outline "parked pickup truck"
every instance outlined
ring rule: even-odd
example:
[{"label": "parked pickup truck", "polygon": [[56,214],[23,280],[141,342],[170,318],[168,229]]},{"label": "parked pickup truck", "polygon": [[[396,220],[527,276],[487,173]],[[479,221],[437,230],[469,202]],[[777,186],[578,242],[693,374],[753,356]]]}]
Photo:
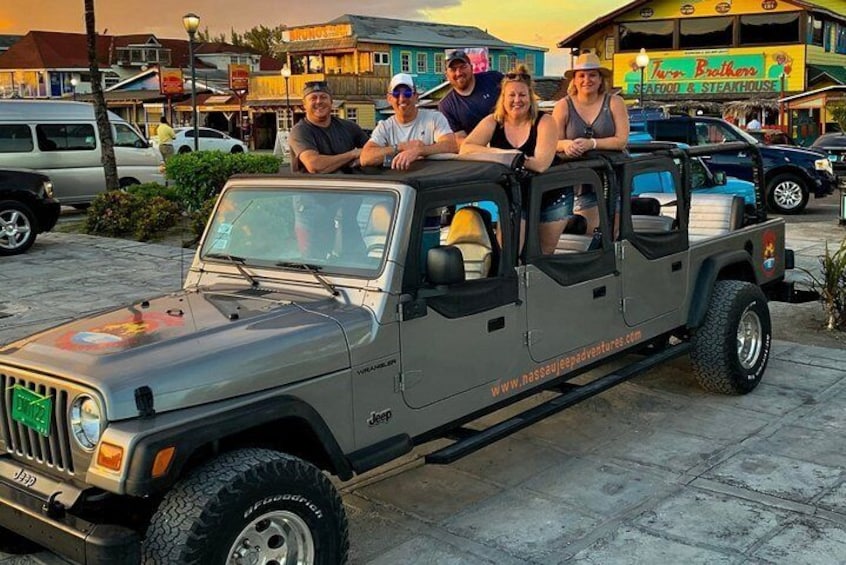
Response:
[{"label": "parked pickup truck", "polygon": [[[748,394],[762,380],[771,350],[772,332],[767,297],[789,297],[784,269],[792,267],[792,254],[784,249],[784,220],[743,213],[743,198],[730,195],[690,195],[690,160],[697,151],[674,148],[636,156],[594,153],[534,177],[500,164],[459,161],[420,162],[407,172],[377,171],[372,174],[243,176],[231,178],[220,195],[182,290],[54,327],[0,349],[0,377],[4,392],[0,422],[0,523],[4,537],[24,536],[80,563],[344,563],[349,553],[348,526],[342,502],[327,473],[345,480],[410,452],[417,444],[446,436],[456,440],[426,456],[430,464],[447,464],[517,430],[679,356],[689,354],[697,381],[710,392]],[[594,190],[599,197],[600,226],[594,233],[554,233],[539,224],[542,205],[578,190]],[[557,391],[556,397],[484,430],[461,427],[466,423],[541,391]],[[639,174],[672,177],[676,197],[662,201],[630,193]],[[611,360],[624,360],[583,385],[568,381]],[[525,216],[525,246],[519,243]]]}]

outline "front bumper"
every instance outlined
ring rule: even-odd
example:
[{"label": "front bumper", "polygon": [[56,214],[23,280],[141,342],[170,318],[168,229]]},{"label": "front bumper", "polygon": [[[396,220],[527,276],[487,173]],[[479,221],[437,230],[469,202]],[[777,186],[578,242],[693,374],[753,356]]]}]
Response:
[{"label": "front bumper", "polygon": [[40,204],[36,213],[40,232],[48,232],[54,228],[61,213],[61,206],[58,200],[52,199],[45,199]]},{"label": "front bumper", "polygon": [[131,564],[140,562],[140,538],[137,532],[123,526],[91,523],[54,506],[48,512],[49,505],[47,501],[4,481],[0,481],[0,526],[29,539],[70,560],[87,565]]},{"label": "front bumper", "polygon": [[818,171],[818,173],[814,180],[814,196],[818,198],[827,196],[833,193],[838,186],[838,177],[833,174],[826,171]]}]

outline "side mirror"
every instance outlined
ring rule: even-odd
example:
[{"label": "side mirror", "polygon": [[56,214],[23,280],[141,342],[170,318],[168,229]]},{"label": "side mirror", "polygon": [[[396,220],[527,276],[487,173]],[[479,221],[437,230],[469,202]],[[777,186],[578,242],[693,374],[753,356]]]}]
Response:
[{"label": "side mirror", "polygon": [[720,186],[726,185],[727,181],[726,175],[724,171],[714,171],[713,176],[715,185]]},{"label": "side mirror", "polygon": [[426,269],[426,276],[428,281],[432,284],[438,286],[447,286],[465,281],[465,275],[463,257],[460,250],[456,247],[452,246],[438,246],[428,250],[427,254]]}]

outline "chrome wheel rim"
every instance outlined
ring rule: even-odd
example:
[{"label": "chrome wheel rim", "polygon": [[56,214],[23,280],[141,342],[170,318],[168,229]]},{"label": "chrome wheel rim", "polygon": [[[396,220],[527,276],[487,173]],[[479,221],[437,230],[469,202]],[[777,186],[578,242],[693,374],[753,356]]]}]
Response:
[{"label": "chrome wheel rim", "polygon": [[314,541],[310,530],[305,522],[296,514],[286,511],[273,511],[265,514],[255,519],[239,533],[229,551],[226,560],[227,565],[312,565],[315,560]]},{"label": "chrome wheel rim", "polygon": [[10,250],[14,250],[25,244],[31,234],[32,228],[26,215],[15,209],[9,209],[0,211],[0,248]]},{"label": "chrome wheel rim", "polygon": [[775,202],[780,208],[789,210],[797,207],[801,204],[803,195],[801,185],[792,180],[786,180],[777,184],[773,190],[773,198]]},{"label": "chrome wheel rim", "polygon": [[747,370],[751,369],[759,359],[763,344],[762,338],[763,334],[762,326],[760,318],[757,313],[748,308],[743,313],[741,317],[737,332],[737,351],[739,360],[742,367]]}]

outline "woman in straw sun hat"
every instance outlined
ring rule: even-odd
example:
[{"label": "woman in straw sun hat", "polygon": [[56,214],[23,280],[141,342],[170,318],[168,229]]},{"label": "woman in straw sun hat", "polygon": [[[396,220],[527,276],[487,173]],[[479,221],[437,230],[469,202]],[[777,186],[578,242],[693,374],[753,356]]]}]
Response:
[{"label": "woman in straw sun hat", "polygon": [[[579,157],[592,149],[623,151],[628,143],[629,127],[628,115],[623,99],[619,96],[610,93],[610,71],[602,66],[596,54],[588,52],[580,54],[571,69],[566,71],[565,78],[569,80],[568,95],[555,104],[553,112],[558,128],[557,152],[567,158]],[[577,189],[573,211],[586,217],[589,231],[599,225],[596,196],[593,192],[579,194]]]}]

